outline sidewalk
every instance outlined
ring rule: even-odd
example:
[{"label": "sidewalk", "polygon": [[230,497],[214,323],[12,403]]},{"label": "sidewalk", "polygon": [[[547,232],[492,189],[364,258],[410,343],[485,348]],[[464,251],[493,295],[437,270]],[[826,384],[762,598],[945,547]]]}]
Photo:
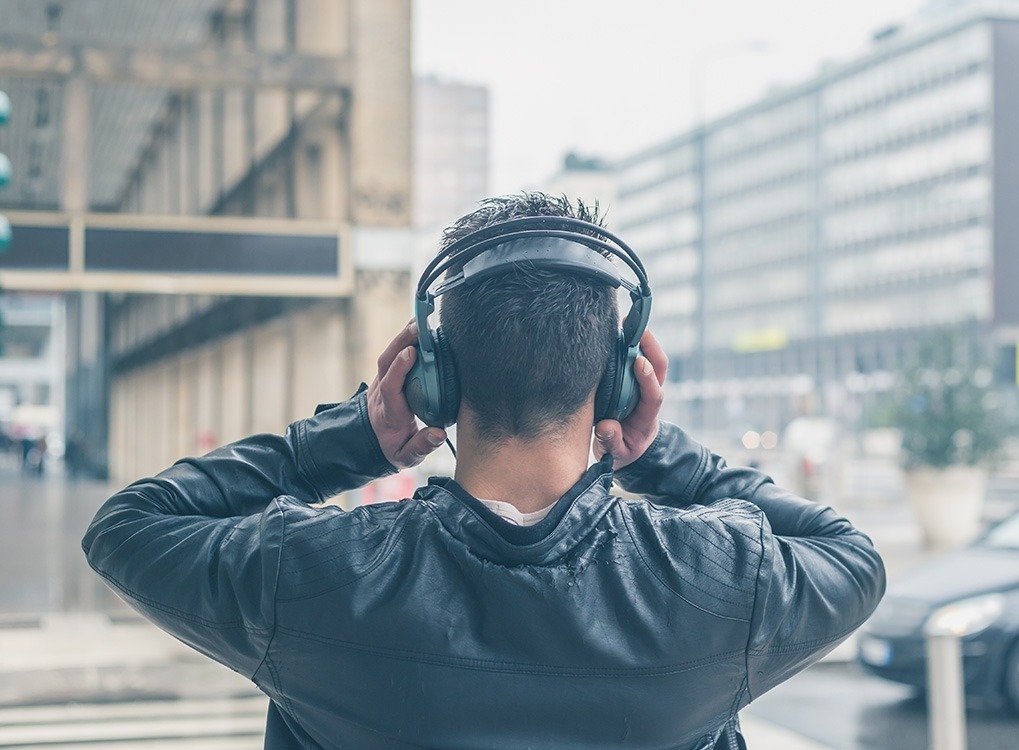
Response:
[{"label": "sidewalk", "polygon": [[820,744],[777,725],[766,722],[751,716],[741,715],[740,722],[749,750],[835,750],[831,746]]},{"label": "sidewalk", "polygon": [[[133,619],[114,622],[102,614],[45,615],[35,626],[25,622],[0,623],[0,747],[16,747],[25,742],[68,748],[87,742],[89,748],[196,747],[221,750],[261,747],[259,738],[264,724],[265,698],[248,681],[208,660],[146,622]],[[740,717],[751,750],[828,750],[832,749],[755,717]]]}]

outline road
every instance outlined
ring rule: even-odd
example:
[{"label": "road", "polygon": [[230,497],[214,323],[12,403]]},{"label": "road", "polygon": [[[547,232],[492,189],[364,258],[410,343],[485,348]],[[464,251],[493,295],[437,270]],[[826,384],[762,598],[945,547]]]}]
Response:
[{"label": "road", "polygon": [[[198,655],[138,619],[86,566],[79,542],[91,517],[112,489],[100,483],[21,478],[0,466],[0,649],[0,748],[33,747],[37,750],[199,748],[206,750],[240,750],[260,747],[265,700],[246,680]],[[752,750],[926,750],[927,744],[925,706],[905,689],[859,673],[851,664],[837,661],[818,665],[759,699],[745,712]],[[872,497],[842,510],[870,534],[886,559],[892,577],[924,557],[904,504]],[[991,750],[1019,748],[1019,718],[975,709],[970,714],[970,747]]]},{"label": "road", "polygon": [[[928,750],[927,718],[925,701],[907,688],[863,674],[852,663],[823,663],[808,670],[755,701],[744,713],[750,716],[784,728],[836,750]],[[986,708],[970,708],[967,719],[969,748],[973,750],[1015,750],[1019,745],[1019,716]]]}]

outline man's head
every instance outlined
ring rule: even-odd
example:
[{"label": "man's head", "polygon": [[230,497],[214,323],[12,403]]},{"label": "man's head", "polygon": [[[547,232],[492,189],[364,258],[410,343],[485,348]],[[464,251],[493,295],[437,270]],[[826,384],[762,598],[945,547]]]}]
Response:
[{"label": "man's head", "polygon": [[[495,441],[513,437],[529,440],[549,435],[564,427],[590,400],[617,345],[618,323],[615,290],[607,284],[561,271],[533,268],[523,272],[508,272],[472,285],[456,288],[444,296],[440,310],[440,324],[453,354],[461,386],[462,402],[470,409],[478,432],[486,439]],[[473,232],[496,223],[519,217],[544,216],[571,217],[601,225],[597,209],[540,193],[488,199],[444,233],[443,247]]]}]

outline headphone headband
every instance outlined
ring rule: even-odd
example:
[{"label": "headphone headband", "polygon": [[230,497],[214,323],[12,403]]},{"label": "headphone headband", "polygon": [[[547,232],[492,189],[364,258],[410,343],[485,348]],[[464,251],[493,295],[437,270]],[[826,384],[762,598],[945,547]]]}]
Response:
[{"label": "headphone headband", "polygon": [[[560,238],[591,249],[604,251],[622,260],[637,277],[640,297],[650,297],[651,293],[645,269],[637,254],[621,239],[607,230],[592,223],[568,217],[521,217],[490,225],[459,239],[438,253],[425,269],[420,279],[417,291],[417,299],[422,300],[428,296],[428,290],[435,281],[450,268],[461,263],[465,264],[487,250],[513,241],[548,237]],[[506,263],[512,263],[530,259],[540,265],[546,265],[536,257],[532,258],[507,258]],[[635,291],[632,284],[624,283],[633,295]],[[609,242],[590,233],[606,238]]]},{"label": "headphone headband", "polygon": [[[616,235],[592,223],[568,217],[534,216],[501,221],[466,235],[438,252],[422,273],[415,296],[415,314],[418,331],[418,357],[405,381],[404,391],[413,412],[429,425],[446,427],[455,422],[460,404],[460,389],[452,353],[439,327],[432,331],[427,322],[436,309],[436,298],[459,286],[469,285],[515,268],[524,273],[533,268],[554,269],[592,278],[616,289],[623,287],[628,291],[632,302],[617,339],[617,344],[594,395],[595,419],[623,419],[639,401],[639,389],[633,369],[642,335],[649,321],[652,296],[645,269],[636,253]],[[622,277],[610,258],[619,258],[636,278],[636,283]],[[435,284],[446,273],[448,277]]]}]

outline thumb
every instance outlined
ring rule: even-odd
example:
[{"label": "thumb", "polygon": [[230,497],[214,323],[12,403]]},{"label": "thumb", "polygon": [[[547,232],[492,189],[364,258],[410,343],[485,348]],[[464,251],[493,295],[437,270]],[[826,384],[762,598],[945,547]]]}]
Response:
[{"label": "thumb", "polygon": [[444,430],[436,428],[423,428],[413,435],[396,453],[397,468],[406,468],[415,466],[431,453],[435,451],[446,440],[446,434]]},{"label": "thumb", "polygon": [[595,426],[595,450],[596,454],[599,458],[606,453],[611,453],[614,455],[619,455],[623,448],[622,430],[620,423],[616,420],[606,419],[598,422]]}]

